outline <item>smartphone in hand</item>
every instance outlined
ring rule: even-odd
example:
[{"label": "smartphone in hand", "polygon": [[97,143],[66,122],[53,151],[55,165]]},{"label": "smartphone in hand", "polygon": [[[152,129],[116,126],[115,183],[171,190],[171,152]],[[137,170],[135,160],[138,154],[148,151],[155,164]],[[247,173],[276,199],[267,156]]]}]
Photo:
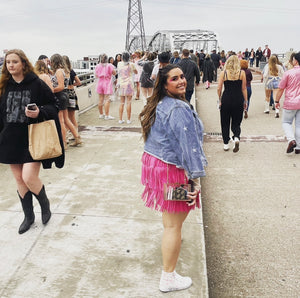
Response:
[{"label": "smartphone in hand", "polygon": [[37,109],[37,105],[34,103],[30,103],[32,104],[28,104],[27,107],[28,110],[33,110],[33,111]]}]

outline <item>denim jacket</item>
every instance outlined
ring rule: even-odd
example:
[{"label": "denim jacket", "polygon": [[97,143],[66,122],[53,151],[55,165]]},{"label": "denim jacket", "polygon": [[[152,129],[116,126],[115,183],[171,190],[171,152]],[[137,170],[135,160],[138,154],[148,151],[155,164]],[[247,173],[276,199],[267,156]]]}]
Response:
[{"label": "denim jacket", "polygon": [[205,176],[205,172],[204,168],[207,164],[206,158],[202,148],[203,140],[203,125],[195,111],[193,111],[187,103],[183,101],[169,97],[164,97],[157,106],[156,111],[156,117],[144,146],[144,151],[149,154],[169,164],[174,164],[179,168],[183,168],[187,173],[188,178],[192,179]]}]

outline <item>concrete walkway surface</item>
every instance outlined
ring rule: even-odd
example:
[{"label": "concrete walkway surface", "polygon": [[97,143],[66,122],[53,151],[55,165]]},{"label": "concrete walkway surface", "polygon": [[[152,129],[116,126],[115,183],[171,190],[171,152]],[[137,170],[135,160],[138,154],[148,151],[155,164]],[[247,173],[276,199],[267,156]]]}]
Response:
[{"label": "concrete walkway surface", "polygon": [[[140,198],[143,188],[140,182],[141,162],[143,147],[137,116],[144,104],[140,101],[133,101],[133,124],[120,126],[117,120],[104,120],[98,118],[97,107],[79,116],[83,146],[67,149],[65,167],[61,169],[41,170],[41,177],[51,202],[52,218],[46,226],[41,225],[40,209],[35,199],[34,203],[36,218],[35,222],[29,231],[21,235],[17,232],[23,216],[16,192],[16,186],[9,168],[0,164],[0,182],[2,186],[0,193],[0,297],[110,297],[208,297],[202,214],[199,209],[189,215],[183,229],[182,249],[176,272],[191,276],[194,285],[186,291],[164,294],[159,291],[158,287],[162,266],[161,251],[162,223],[160,213],[147,209]],[[111,115],[118,116],[119,101],[111,104]]]},{"label": "concrete walkway surface", "polygon": [[76,148],[69,148],[66,154],[66,163],[64,169],[41,170],[41,176],[50,199],[53,216],[45,227],[41,223],[39,206],[35,200],[36,220],[32,228],[22,236],[16,233],[23,218],[14,180],[7,165],[0,165],[0,259],[0,297],[191,297],[200,298],[209,296],[213,298],[242,297],[299,297],[300,289],[299,281],[300,223],[299,213],[300,201],[300,155],[284,153],[287,145],[281,126],[281,118],[275,120],[273,111],[268,115],[263,114],[264,104],[264,91],[259,76],[255,75],[248,119],[243,120],[239,153],[224,152],[220,133],[219,112],[217,108],[216,84],[206,91],[202,83],[197,88],[195,106],[204,124],[206,133],[204,147],[208,159],[207,176],[201,180],[203,208],[190,213],[183,227],[183,240],[177,271],[181,274],[191,276],[193,284],[188,290],[163,294],[158,289],[162,261],[160,248],[162,232],[161,214],[145,208],[140,198],[143,188],[140,183],[141,161],[143,146],[137,117],[143,106],[142,101],[133,101],[133,124],[118,124],[118,101],[111,103],[111,114],[117,119],[107,121],[98,118],[97,107],[79,116],[83,146]]},{"label": "concrete walkway surface", "polygon": [[197,95],[197,104],[198,112],[205,125],[205,130],[208,134],[205,139],[204,147],[208,160],[207,175],[202,181],[202,192],[203,214],[209,290],[210,298],[244,297],[293,298],[300,297],[300,263],[299,259],[300,249],[300,219],[299,215],[300,205],[300,155],[285,153],[287,145],[282,127],[281,111],[279,119],[274,118],[275,112],[271,109],[269,114],[264,114],[264,87],[260,80],[260,76],[255,74],[252,85],[252,93],[249,111],[249,119],[243,119],[241,136],[240,149],[239,153],[232,153],[232,147],[229,152],[224,151],[221,135],[219,112],[216,107],[217,95],[215,83],[210,90],[200,89]]}]

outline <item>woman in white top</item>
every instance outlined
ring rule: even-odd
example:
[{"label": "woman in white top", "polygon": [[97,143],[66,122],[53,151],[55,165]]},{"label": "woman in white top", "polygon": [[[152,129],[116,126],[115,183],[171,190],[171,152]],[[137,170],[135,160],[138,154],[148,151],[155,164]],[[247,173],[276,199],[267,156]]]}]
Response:
[{"label": "woman in white top", "polygon": [[131,124],[131,100],[134,93],[134,74],[138,74],[134,63],[130,62],[129,63],[130,55],[128,52],[123,52],[122,57],[122,61],[118,63],[117,69],[118,77],[118,82],[120,99],[119,114],[119,124],[124,124],[123,116],[124,106],[126,101],[127,124]]},{"label": "woman in white top", "polygon": [[[262,76],[261,81],[265,81],[265,108],[264,113],[269,114],[270,110],[269,111],[269,106],[271,95],[272,90],[273,92],[273,98],[276,98],[279,83],[284,73],[282,66],[278,65],[276,56],[272,55],[269,59],[268,63],[265,67],[262,73]],[[275,118],[279,118],[279,109],[275,109]]]}]

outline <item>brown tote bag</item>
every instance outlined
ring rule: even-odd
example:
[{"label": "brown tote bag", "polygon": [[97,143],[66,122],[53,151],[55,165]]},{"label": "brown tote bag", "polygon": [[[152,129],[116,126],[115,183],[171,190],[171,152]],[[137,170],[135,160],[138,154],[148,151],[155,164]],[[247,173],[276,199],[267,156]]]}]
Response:
[{"label": "brown tote bag", "polygon": [[42,160],[54,158],[62,155],[62,150],[56,126],[54,120],[48,120],[43,122],[31,124],[28,127],[28,132],[29,150],[31,157],[35,160]]}]

